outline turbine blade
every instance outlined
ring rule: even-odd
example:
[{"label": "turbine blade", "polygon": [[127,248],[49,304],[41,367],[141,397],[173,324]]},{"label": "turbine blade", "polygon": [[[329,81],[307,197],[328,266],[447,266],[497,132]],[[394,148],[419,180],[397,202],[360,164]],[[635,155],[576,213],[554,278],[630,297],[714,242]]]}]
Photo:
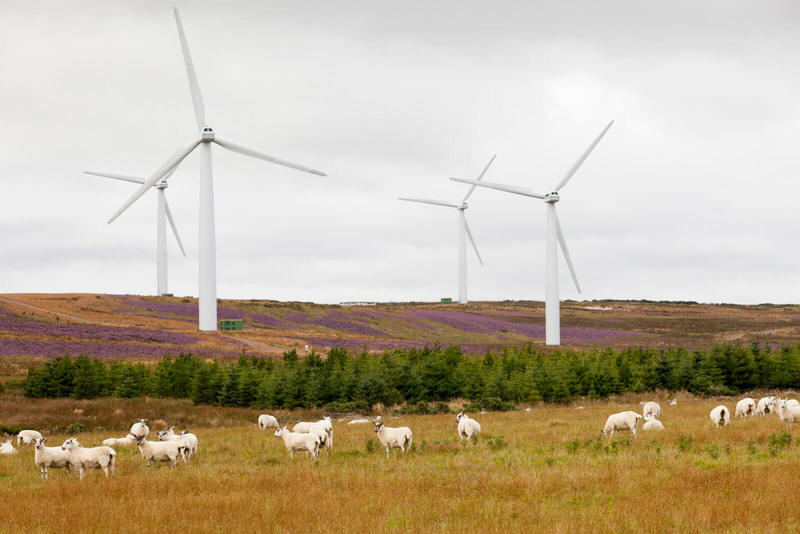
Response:
[{"label": "turbine blade", "polygon": [[614,123],[614,121],[612,120],[573,165],[559,183],[555,186],[554,191],[558,191],[568,183],[568,182],[577,171],[607,132]]},{"label": "turbine blade", "polygon": [[544,195],[534,192],[527,188],[491,182],[472,180],[451,177],[450,180],[462,183],[470,184],[502,191],[540,199],[544,199]]},{"label": "turbine blade", "polygon": [[320,171],[274,157],[234,143],[233,142],[216,137],[214,142],[226,149],[269,162],[321,176],[327,176],[326,174]]},{"label": "turbine blade", "polygon": [[416,199],[412,198],[398,197],[399,200],[428,204],[437,205],[447,207],[457,208],[460,207],[456,204],[444,201],[433,200],[425,199]]},{"label": "turbine blade", "polygon": [[168,202],[165,197],[165,211],[167,219],[169,222],[180,249],[184,257],[186,256],[185,251],[178,233],[177,227],[173,218],[170,207]]},{"label": "turbine blade", "polygon": [[126,175],[117,174],[111,173],[103,173],[92,171],[84,171],[85,174],[109,178],[119,180],[142,184],[146,181],[142,178]]},{"label": "turbine blade", "polygon": [[201,132],[205,125],[204,103],[194,67],[180,17],[178,10],[174,7],[174,13],[177,24],[184,59],[194,108],[198,127]]},{"label": "turbine blade", "polygon": [[177,151],[146,181],[140,187],[117,211],[108,221],[109,224],[117,218],[140,197],[165,175],[176,166],[192,151],[199,145],[202,139],[197,139],[189,145]]},{"label": "turbine blade", "polygon": [[467,234],[479,261],[481,265],[484,265],[476,244],[465,217],[464,220],[465,229]]},{"label": "turbine blade", "polygon": [[[479,182],[483,177],[494,160],[497,154],[494,154],[490,159],[488,163],[477,179]],[[463,199],[462,202],[464,202],[468,199],[478,185],[472,185]]]},{"label": "turbine blade", "polygon": [[557,238],[566,261],[574,283],[578,292],[581,293],[580,287],[570,255],[569,254],[564,236],[560,224],[557,214],[554,209],[554,213],[556,224]]}]

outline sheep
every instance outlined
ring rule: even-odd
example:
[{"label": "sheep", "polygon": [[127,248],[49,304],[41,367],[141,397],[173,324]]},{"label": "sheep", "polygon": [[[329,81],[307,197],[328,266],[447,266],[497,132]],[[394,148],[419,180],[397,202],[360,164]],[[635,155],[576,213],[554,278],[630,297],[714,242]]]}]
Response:
[{"label": "sheep", "polygon": [[128,447],[136,445],[136,438],[133,434],[129,434],[122,438],[110,438],[103,440],[102,445],[112,447],[119,446]]},{"label": "sheep", "polygon": [[374,431],[377,435],[380,441],[385,448],[387,458],[389,458],[390,448],[400,448],[402,455],[411,447],[413,438],[411,428],[405,427],[392,428],[384,426],[383,422],[373,422],[374,427]]},{"label": "sheep", "polygon": [[88,448],[82,447],[74,437],[65,441],[61,448],[69,453],[69,463],[78,470],[80,480],[84,480],[85,470],[89,468],[99,469],[102,468],[107,479],[109,475],[109,467],[113,476],[114,470],[116,451],[110,447],[105,445],[96,447]]},{"label": "sheep", "polygon": [[786,406],[784,407],[790,407],[788,408],[795,407],[800,407],[800,401],[799,401],[795,399],[787,399],[786,402]]},{"label": "sheep", "polygon": [[658,430],[659,431],[664,429],[664,425],[657,419],[651,415],[648,415],[644,417],[645,422],[642,427],[642,431]]},{"label": "sheep", "polygon": [[481,432],[481,428],[479,423],[462,412],[459,412],[456,417],[457,425],[457,431],[460,440],[467,438],[467,442],[471,442],[473,437],[477,438]]},{"label": "sheep", "polygon": [[669,405],[672,406],[676,406],[677,404],[677,398],[673,398],[673,399],[669,401]]},{"label": "sheep", "polygon": [[185,463],[193,456],[197,454],[198,447],[199,443],[196,435],[184,431],[179,434],[174,434],[174,426],[170,426],[158,433],[159,440],[164,441],[181,441],[185,447],[182,456]]},{"label": "sheep", "polygon": [[41,468],[41,478],[46,481],[49,477],[49,468],[66,468],[69,474],[72,475],[69,459],[69,453],[60,446],[54,447],[49,447],[45,446],[46,438],[40,437],[35,440],[35,452],[34,456],[35,464]]},{"label": "sheep", "polygon": [[149,468],[151,460],[157,465],[160,460],[168,460],[172,462],[173,468],[176,468],[178,463],[178,457],[182,455],[186,445],[182,442],[177,440],[160,442],[156,441],[149,441],[143,436],[137,436],[137,443],[141,454]]},{"label": "sheep", "polygon": [[625,411],[613,414],[608,417],[603,430],[601,434],[610,438],[613,438],[613,434],[615,430],[631,430],[635,438],[636,434],[636,429],[638,422],[644,416],[632,411]]},{"label": "sheep", "polygon": [[292,432],[309,433],[316,427],[322,427],[327,434],[327,437],[321,439],[322,443],[325,447],[329,455],[333,444],[333,430],[330,417],[326,416],[324,418],[314,422],[300,422],[294,425]]},{"label": "sheep", "polygon": [[645,417],[651,415],[656,419],[660,417],[661,411],[661,407],[657,402],[653,401],[648,401],[643,405],[643,409],[642,416]]},{"label": "sheep", "polygon": [[129,433],[137,438],[141,436],[141,437],[145,437],[149,434],[150,430],[146,423],[147,419],[140,419],[138,422],[133,424],[131,428]]},{"label": "sheep", "polygon": [[748,397],[740,400],[737,402],[734,417],[741,417],[746,419],[748,415],[753,415],[755,410],[756,406],[754,399]]},{"label": "sheep", "polygon": [[314,459],[318,458],[320,443],[319,435],[308,433],[290,432],[286,426],[276,430],[273,436],[282,438],[285,446],[290,454],[290,458],[293,458],[294,452],[300,450],[306,451],[311,453]]},{"label": "sheep", "polygon": [[261,430],[264,430],[269,427],[280,428],[277,420],[274,416],[267,414],[263,414],[258,417],[258,425]]},{"label": "sheep", "polygon": [[773,396],[767,397],[762,397],[758,402],[755,410],[753,415],[764,415],[772,413],[775,411],[775,405],[777,401],[777,397]]},{"label": "sheep", "polygon": [[776,411],[781,420],[786,423],[790,429],[792,422],[800,422],[800,406],[790,406],[788,401],[779,399],[777,403]]},{"label": "sheep", "polygon": [[15,454],[19,452],[13,445],[11,439],[8,439],[0,444],[0,455],[6,455]]},{"label": "sheep", "polygon": [[17,438],[17,447],[19,447],[24,444],[24,445],[28,445],[35,444],[36,440],[42,438],[42,434],[37,431],[33,430],[23,430],[18,433]]},{"label": "sheep", "polygon": [[367,419],[363,418],[358,418],[360,419],[355,419],[350,421],[347,423],[348,425],[359,424],[365,424],[371,422]]},{"label": "sheep", "polygon": [[728,425],[730,421],[730,411],[723,405],[718,405],[710,411],[709,417],[718,429],[720,425],[724,427]]}]

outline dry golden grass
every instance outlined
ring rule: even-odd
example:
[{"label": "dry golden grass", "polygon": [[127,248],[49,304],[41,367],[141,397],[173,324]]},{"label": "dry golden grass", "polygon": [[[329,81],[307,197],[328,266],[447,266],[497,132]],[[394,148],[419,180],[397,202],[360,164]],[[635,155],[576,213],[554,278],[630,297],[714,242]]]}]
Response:
[{"label": "dry golden grass", "polygon": [[[146,468],[136,449],[119,450],[116,475],[107,481],[100,471],[90,472],[82,482],[57,469],[42,483],[29,446],[16,456],[0,458],[0,532],[167,532],[179,529],[200,532],[794,532],[800,529],[798,482],[800,475],[800,446],[796,442],[773,457],[768,450],[768,436],[785,429],[775,416],[734,422],[728,428],[714,429],[707,414],[720,400],[687,400],[672,408],[664,403],[662,418],[667,430],[656,434],[640,433],[634,441],[628,433],[616,433],[614,441],[596,439],[608,413],[640,407],[631,397],[628,402],[599,402],[570,407],[544,406],[521,412],[476,414],[484,433],[475,447],[458,442],[453,415],[387,418],[387,426],[409,425],[414,433],[414,449],[404,457],[393,454],[387,461],[369,425],[335,424],[336,452],[316,463],[299,454],[291,461],[280,440],[249,422],[243,426],[193,427],[200,440],[199,458],[187,466]],[[84,445],[96,444],[113,432],[81,434]],[[175,405],[163,404],[162,419],[172,420]],[[692,436],[691,445],[680,450],[681,434]],[[50,444],[66,439],[67,435],[51,435]],[[118,426],[128,425],[129,414]],[[721,401],[733,408],[733,399]],[[368,452],[368,440],[377,446]]]}]

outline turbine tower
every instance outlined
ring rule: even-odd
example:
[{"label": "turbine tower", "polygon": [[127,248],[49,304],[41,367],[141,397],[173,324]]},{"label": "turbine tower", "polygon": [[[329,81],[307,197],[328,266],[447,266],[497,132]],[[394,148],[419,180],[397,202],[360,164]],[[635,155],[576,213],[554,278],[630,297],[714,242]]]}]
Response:
[{"label": "turbine tower", "polygon": [[613,124],[613,119],[573,165],[566,174],[550,193],[544,194],[537,193],[527,188],[491,182],[482,182],[457,178],[451,178],[451,180],[535,198],[543,200],[546,207],[545,271],[545,291],[546,345],[560,345],[560,308],[557,256],[557,242],[561,248],[577,290],[581,291],[556,212],[555,205],[560,199],[559,191],[566,185],[597,145]]},{"label": "turbine tower", "polygon": [[199,133],[199,137],[184,147],[179,149],[146,180],[131,198],[126,201],[108,221],[112,222],[193,151],[199,147],[202,163],[199,191],[199,330],[208,331],[217,331],[216,257],[213,182],[211,156],[211,142],[231,151],[320,176],[327,176],[323,172],[274,157],[221,138],[216,136],[215,131],[205,123],[204,103],[178,11],[175,7],[174,11]]},{"label": "turbine tower", "polygon": [[[159,182],[154,185],[158,192],[157,211],[157,251],[156,255],[157,273],[157,295],[161,296],[168,293],[168,281],[166,235],[166,222],[168,220],[184,258],[186,254],[177,230],[166,196],[167,180],[177,168],[173,167]],[[138,177],[109,173],[103,173],[91,171],[84,171],[85,174],[98,176],[140,184],[145,184],[145,179]]]},{"label": "turbine tower", "polygon": [[[467,304],[467,284],[466,241],[465,236],[468,236],[479,261],[483,265],[482,260],[475,242],[466,220],[465,212],[468,207],[467,200],[471,195],[475,189],[476,185],[472,185],[462,200],[458,203],[453,203],[445,201],[399,197],[399,200],[429,204],[453,208],[458,209],[458,228],[457,239],[458,261],[458,301],[462,304]],[[490,159],[488,163],[477,179],[476,182],[481,180],[496,157],[496,153]]]}]

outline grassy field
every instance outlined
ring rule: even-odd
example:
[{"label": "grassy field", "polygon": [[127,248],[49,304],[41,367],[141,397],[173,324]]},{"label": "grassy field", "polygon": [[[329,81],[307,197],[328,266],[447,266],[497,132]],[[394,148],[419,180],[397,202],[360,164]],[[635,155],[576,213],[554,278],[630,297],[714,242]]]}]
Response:
[{"label": "grassy field", "polygon": [[[387,460],[369,425],[334,424],[336,450],[316,463],[299,454],[291,461],[280,440],[256,428],[254,410],[193,407],[182,402],[150,400],[34,401],[6,393],[0,399],[4,423],[55,428],[82,417],[89,427],[103,426],[106,430],[80,434],[83,445],[93,445],[127,427],[139,415],[187,424],[200,440],[200,456],[187,466],[146,468],[136,449],[119,450],[116,475],[107,481],[100,471],[91,471],[83,482],[56,469],[48,482],[41,482],[31,447],[24,447],[17,456],[0,456],[0,532],[167,532],[179,529],[200,532],[793,532],[800,530],[800,430],[780,439],[785,427],[775,416],[735,421],[727,428],[715,429],[707,416],[710,409],[722,402],[732,409],[735,399],[695,399],[683,394],[674,408],[662,401],[663,433],[616,433],[613,441],[597,437],[609,413],[627,409],[639,410],[639,398],[632,395],[611,401],[567,406],[534,406],[531,411],[472,414],[483,425],[483,433],[474,447],[458,441],[454,415],[386,417],[387,426],[410,426],[414,433],[414,449],[403,457],[394,454]],[[290,422],[313,414],[278,413],[279,419]],[[48,434],[50,444],[61,443],[68,435]]]}]

